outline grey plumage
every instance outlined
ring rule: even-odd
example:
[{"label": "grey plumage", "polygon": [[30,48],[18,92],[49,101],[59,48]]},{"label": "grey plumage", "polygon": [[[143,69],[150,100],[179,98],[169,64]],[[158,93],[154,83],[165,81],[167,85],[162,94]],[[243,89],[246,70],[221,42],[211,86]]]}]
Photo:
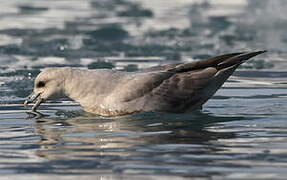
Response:
[{"label": "grey plumage", "polygon": [[[139,112],[146,112],[150,111],[157,112],[169,112],[180,113],[200,108],[222,85],[236,69],[241,64],[247,60],[266,51],[258,51],[254,52],[227,54],[204,60],[188,63],[160,66],[151,68],[136,72],[123,72],[111,70],[84,70],[68,68],[54,68],[46,69],[38,75],[35,81],[34,94],[41,94],[37,96],[44,101],[54,96],[68,96],[81,104],[86,111],[103,115],[121,115]],[[36,84],[40,82],[45,82],[45,86],[40,88]],[[26,104],[30,102],[29,99]]]}]

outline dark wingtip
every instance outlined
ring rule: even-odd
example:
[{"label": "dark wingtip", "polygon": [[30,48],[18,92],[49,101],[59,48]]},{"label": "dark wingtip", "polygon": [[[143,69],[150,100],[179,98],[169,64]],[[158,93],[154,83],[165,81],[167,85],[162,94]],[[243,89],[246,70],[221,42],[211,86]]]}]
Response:
[{"label": "dark wingtip", "polygon": [[257,55],[264,53],[268,52],[266,51],[268,50],[262,50],[258,51],[250,52],[253,53]]},{"label": "dark wingtip", "polygon": [[267,50],[260,50],[262,51],[258,51],[264,53],[269,51]]},{"label": "dark wingtip", "polygon": [[222,62],[223,63],[218,64],[217,69],[221,69],[225,68],[238,64],[238,65],[243,63],[250,59],[251,58],[260,54],[267,52],[266,50],[259,50],[261,51],[256,51],[243,53],[239,55],[235,56],[231,58],[226,61]]},{"label": "dark wingtip", "polygon": [[253,57],[263,53],[267,52],[267,50],[262,50],[258,51],[254,51],[245,53],[241,55],[240,56],[244,58],[246,60],[247,60]]}]

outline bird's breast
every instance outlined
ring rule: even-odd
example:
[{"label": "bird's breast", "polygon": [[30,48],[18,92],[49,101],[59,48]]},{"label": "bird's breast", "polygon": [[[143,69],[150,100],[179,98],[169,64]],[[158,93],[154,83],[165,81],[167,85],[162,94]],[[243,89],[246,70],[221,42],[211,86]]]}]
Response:
[{"label": "bird's breast", "polygon": [[118,110],[114,110],[107,108],[105,108],[97,106],[85,106],[83,107],[85,111],[96,114],[104,116],[117,116],[126,115],[134,113],[136,113],[136,111],[128,111]]}]

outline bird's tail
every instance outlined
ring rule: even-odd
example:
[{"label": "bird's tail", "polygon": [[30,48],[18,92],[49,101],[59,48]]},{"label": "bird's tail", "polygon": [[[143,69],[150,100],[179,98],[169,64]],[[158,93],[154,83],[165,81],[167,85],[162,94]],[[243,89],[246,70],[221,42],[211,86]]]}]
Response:
[{"label": "bird's tail", "polygon": [[266,52],[265,50],[263,51],[257,51],[245,53],[240,54],[227,59],[224,61],[218,64],[217,63],[216,69],[219,70],[230,67],[234,65],[239,65],[245,62],[251,58],[258,55]]},{"label": "bird's tail", "polygon": [[177,73],[181,73],[191,71],[203,69],[203,68],[214,67],[218,70],[219,70],[230,67],[234,65],[239,65],[245,62],[249,59],[255,56],[263,53],[267,51],[254,51],[252,52],[248,52],[236,53],[226,54],[207,59],[201,60],[194,62],[186,63],[177,65],[168,69],[168,71]]}]

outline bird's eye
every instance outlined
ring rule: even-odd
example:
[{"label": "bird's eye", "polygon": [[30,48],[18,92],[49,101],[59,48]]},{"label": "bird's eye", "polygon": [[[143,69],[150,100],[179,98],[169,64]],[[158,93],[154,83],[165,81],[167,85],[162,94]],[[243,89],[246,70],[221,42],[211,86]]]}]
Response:
[{"label": "bird's eye", "polygon": [[45,82],[44,81],[40,81],[37,83],[37,87],[40,88],[45,86]]}]

